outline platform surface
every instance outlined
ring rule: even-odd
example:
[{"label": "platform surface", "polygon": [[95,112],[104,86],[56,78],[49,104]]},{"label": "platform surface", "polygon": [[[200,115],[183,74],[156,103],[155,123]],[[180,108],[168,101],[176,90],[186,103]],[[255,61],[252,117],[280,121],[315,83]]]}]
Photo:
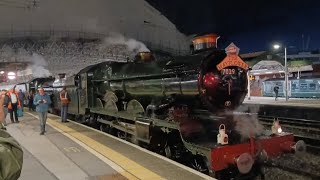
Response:
[{"label": "platform surface", "polygon": [[294,106],[307,107],[316,108],[320,108],[320,99],[313,99],[295,98],[289,98],[287,102],[285,99],[286,98],[278,98],[278,100],[276,102],[274,97],[263,97],[251,96],[249,101],[247,96],[243,103],[246,104],[255,104],[266,105],[285,106]]},{"label": "platform surface", "polygon": [[93,180],[116,179],[120,180],[125,179],[175,179],[179,180],[198,179],[214,179],[192,169],[172,161],[164,157],[127,142],[90,128],[72,122],[66,123],[61,123],[59,117],[54,115],[48,115],[48,118],[45,135],[39,135],[40,132],[39,121],[36,113],[31,113],[25,112],[23,117],[19,119],[21,123],[15,124],[8,123],[7,130],[22,146],[24,151],[24,160],[22,172],[20,180],[32,180],[39,179],[52,180],[56,179],[71,180]]}]

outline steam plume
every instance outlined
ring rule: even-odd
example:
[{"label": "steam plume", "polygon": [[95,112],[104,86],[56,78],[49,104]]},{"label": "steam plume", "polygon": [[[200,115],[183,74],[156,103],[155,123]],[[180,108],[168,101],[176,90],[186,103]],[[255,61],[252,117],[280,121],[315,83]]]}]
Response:
[{"label": "steam plume", "polygon": [[139,52],[150,52],[150,50],[141,42],[134,39],[129,38],[126,38],[120,34],[116,33],[111,33],[111,35],[105,39],[105,43],[108,45],[125,45],[128,51],[136,53]]},{"label": "steam plume", "polygon": [[[263,130],[263,126],[259,123],[258,116],[259,107],[258,106],[254,107],[245,106],[241,106],[235,111],[240,112],[240,113],[235,113],[234,116],[234,120],[236,121],[236,125],[235,130],[241,134],[242,138],[249,138],[252,136],[260,135],[261,134]],[[241,113],[242,112],[247,112],[245,113]]]},{"label": "steam plume", "polygon": [[33,54],[30,58],[30,59],[32,63],[28,68],[32,69],[33,77],[47,77],[51,75],[51,74],[47,68],[48,65],[46,61],[42,56],[35,53],[33,53]]}]

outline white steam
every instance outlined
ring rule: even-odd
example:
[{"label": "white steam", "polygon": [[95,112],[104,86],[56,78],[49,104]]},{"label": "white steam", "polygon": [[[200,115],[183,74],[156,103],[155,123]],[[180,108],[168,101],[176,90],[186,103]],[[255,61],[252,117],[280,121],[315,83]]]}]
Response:
[{"label": "white steam", "polygon": [[126,38],[120,34],[116,33],[111,33],[109,37],[105,38],[105,44],[110,45],[125,45],[128,51],[136,53],[141,52],[150,52],[150,51],[146,46],[146,45],[141,42],[134,39],[128,38]]},{"label": "white steam", "polygon": [[261,135],[263,131],[263,125],[260,124],[258,119],[258,115],[259,107],[253,107],[241,106],[235,111],[240,113],[234,113],[234,121],[236,122],[236,126],[235,129],[242,137],[244,139],[252,137],[256,137],[257,135]]},{"label": "white steam", "polygon": [[34,77],[47,77],[51,75],[51,74],[47,68],[48,64],[44,58],[42,58],[44,57],[35,53],[33,53],[33,54],[30,58],[30,60],[32,64],[28,66],[32,71],[33,78]]}]

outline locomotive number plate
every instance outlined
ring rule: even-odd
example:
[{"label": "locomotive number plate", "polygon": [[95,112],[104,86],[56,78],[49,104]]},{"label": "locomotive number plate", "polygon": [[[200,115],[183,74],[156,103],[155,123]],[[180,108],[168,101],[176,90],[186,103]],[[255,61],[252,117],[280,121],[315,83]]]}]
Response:
[{"label": "locomotive number plate", "polygon": [[222,75],[232,75],[236,74],[236,70],[234,69],[222,69],[221,72]]}]

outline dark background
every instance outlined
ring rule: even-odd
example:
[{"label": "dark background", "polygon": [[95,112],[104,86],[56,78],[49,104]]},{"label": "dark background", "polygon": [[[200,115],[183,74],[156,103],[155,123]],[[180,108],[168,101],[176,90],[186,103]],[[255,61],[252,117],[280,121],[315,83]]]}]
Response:
[{"label": "dark background", "polygon": [[219,43],[220,47],[222,48],[232,41],[240,48],[240,53],[251,52],[262,50],[270,50],[275,42],[281,43],[287,46],[294,46],[293,49],[300,50],[314,50],[320,48],[320,1],[316,0],[192,0],[146,0],[176,25],[181,32],[187,35],[214,32],[221,36]]}]

